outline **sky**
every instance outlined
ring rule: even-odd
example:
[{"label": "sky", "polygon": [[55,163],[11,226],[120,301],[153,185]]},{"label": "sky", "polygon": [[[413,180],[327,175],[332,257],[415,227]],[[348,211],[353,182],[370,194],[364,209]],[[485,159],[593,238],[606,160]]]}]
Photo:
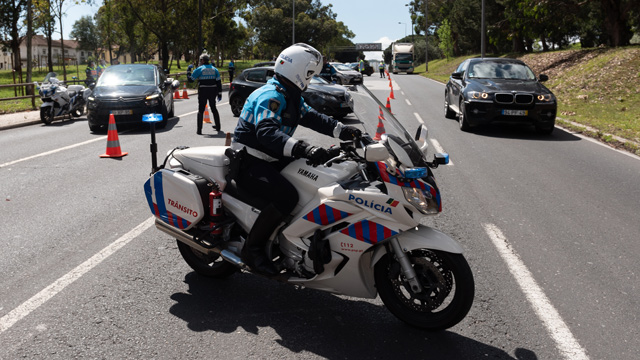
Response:
[{"label": "sky", "polygon": [[[410,0],[320,0],[323,5],[332,4],[332,11],[337,14],[337,20],[343,22],[356,36],[351,40],[355,43],[382,43],[382,49],[388,47],[390,43],[407,35],[411,35],[411,21],[408,9],[405,5]],[[99,8],[102,2],[98,5],[77,5],[70,3],[63,21],[65,39],[68,39],[74,23],[83,16],[93,16]],[[367,60],[382,59],[382,52],[365,52]]]}]

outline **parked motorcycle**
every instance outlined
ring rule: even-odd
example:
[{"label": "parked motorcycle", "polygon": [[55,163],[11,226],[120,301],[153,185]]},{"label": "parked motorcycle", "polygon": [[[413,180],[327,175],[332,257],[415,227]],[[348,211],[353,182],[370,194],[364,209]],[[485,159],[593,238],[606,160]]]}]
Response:
[{"label": "parked motorcycle", "polygon": [[[427,129],[423,124],[418,130],[415,141],[405,129],[363,85],[349,91],[349,102],[363,129],[363,136],[355,141],[343,142],[333,150],[336,156],[323,165],[312,167],[303,159],[293,160],[281,173],[298,189],[299,201],[290,218],[271,235],[265,250],[280,272],[274,280],[353,297],[374,298],[379,294],[384,304],[396,317],[410,325],[432,331],[447,329],[461,321],[469,311],[474,297],[474,279],[460,245],[444,233],[421,224],[419,219],[442,212],[441,197],[432,170],[448,162],[448,154],[435,154],[432,161],[426,161]],[[264,204],[236,186],[234,179],[244,153],[225,146],[194,147],[179,147],[171,150],[159,168],[152,150],[153,172],[143,187],[150,210],[156,217],[156,227],[176,239],[181,256],[197,274],[214,278],[225,278],[240,270],[252,272],[239,256],[252,226]],[[152,148],[155,149],[155,138],[152,133]]]},{"label": "parked motorcycle", "polygon": [[66,115],[68,114],[74,117],[79,117],[84,114],[86,105],[86,100],[91,93],[91,89],[86,88],[82,85],[67,85],[63,82],[57,79],[57,74],[54,72],[49,72],[46,76],[43,82],[39,86],[39,94],[43,103],[40,108],[40,117],[42,122],[48,125],[53,121],[55,117]]}]

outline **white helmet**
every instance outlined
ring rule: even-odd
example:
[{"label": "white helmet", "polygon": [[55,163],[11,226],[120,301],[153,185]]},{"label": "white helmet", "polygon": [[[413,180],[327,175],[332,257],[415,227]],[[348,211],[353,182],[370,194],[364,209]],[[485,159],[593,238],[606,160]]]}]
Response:
[{"label": "white helmet", "polygon": [[312,78],[315,74],[320,72],[322,68],[322,56],[320,52],[309,45],[302,43],[297,43],[283,50],[278,57],[275,66],[275,73],[287,79],[303,91],[306,89]]}]

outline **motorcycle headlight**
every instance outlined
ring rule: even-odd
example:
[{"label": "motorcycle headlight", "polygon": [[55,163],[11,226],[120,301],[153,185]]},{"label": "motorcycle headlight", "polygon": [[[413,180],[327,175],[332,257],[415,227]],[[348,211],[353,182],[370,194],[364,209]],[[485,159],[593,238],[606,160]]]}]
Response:
[{"label": "motorcycle headlight", "polygon": [[406,200],[423,214],[437,214],[439,207],[436,200],[433,197],[427,190],[423,190],[419,188],[403,187],[402,189]]}]

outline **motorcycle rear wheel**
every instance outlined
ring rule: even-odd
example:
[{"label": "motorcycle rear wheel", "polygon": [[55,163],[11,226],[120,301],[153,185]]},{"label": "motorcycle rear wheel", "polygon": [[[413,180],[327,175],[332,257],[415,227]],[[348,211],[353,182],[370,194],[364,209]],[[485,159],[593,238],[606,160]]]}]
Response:
[{"label": "motorcycle rear wheel", "polygon": [[40,116],[41,120],[44,124],[49,125],[53,122],[54,118],[53,111],[53,107],[41,107],[40,110]]},{"label": "motorcycle rear wheel", "polygon": [[79,117],[83,115],[85,111],[85,107],[84,105],[79,108],[74,109],[71,114],[72,114],[73,117]]},{"label": "motorcycle rear wheel", "polygon": [[238,270],[235,266],[224,260],[219,255],[206,255],[177,240],[177,242],[179,251],[187,264],[198,274],[207,277],[221,279],[229,277],[238,271]]},{"label": "motorcycle rear wheel", "polygon": [[384,304],[396,317],[408,324],[429,331],[440,331],[452,327],[461,321],[467,314],[473,302],[475,287],[472,272],[465,258],[460,254],[453,254],[434,250],[418,249],[407,253],[419,280],[424,289],[422,293],[414,293],[402,273],[400,265],[391,253],[386,253],[375,266],[374,272],[377,289]]}]

